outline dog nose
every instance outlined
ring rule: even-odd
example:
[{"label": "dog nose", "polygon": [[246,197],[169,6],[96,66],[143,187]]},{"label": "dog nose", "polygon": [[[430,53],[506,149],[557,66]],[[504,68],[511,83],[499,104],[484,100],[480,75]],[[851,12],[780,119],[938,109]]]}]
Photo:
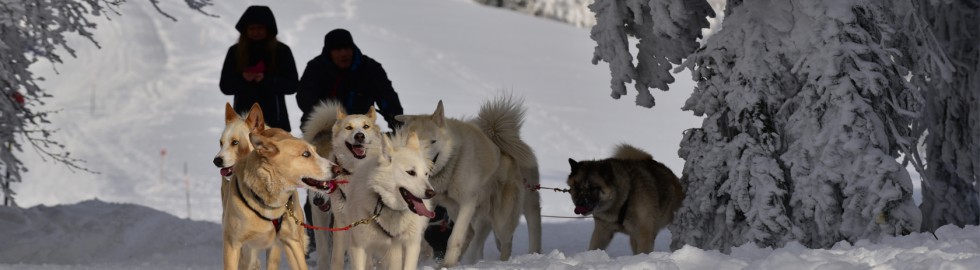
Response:
[{"label": "dog nose", "polygon": [[354,135],[355,142],[356,141],[358,143],[363,143],[365,139],[365,135],[362,133],[359,132]]},{"label": "dog nose", "polygon": [[425,192],[425,197],[426,199],[430,199],[434,197],[436,195],[434,190],[430,189],[426,189]]},{"label": "dog nose", "polygon": [[215,157],[213,161],[214,165],[220,168],[223,168],[224,163],[222,158],[220,157]]}]

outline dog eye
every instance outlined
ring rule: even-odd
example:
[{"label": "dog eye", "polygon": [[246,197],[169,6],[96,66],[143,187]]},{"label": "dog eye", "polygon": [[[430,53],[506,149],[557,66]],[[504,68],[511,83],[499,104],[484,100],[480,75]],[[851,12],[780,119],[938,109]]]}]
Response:
[{"label": "dog eye", "polygon": [[348,126],[344,129],[348,130],[352,130],[354,128],[352,126]]},{"label": "dog eye", "polygon": [[235,146],[239,145],[239,141],[237,140],[233,140],[232,143],[233,146]]},{"label": "dog eye", "polygon": [[416,172],[414,170],[410,170],[405,172],[411,176],[416,176]]},{"label": "dog eye", "polygon": [[432,140],[431,139],[430,144],[434,144],[438,141],[435,140]]},{"label": "dog eye", "polygon": [[310,151],[304,151],[302,155],[303,157],[308,158],[311,156],[311,155]]},{"label": "dog eye", "polygon": [[369,125],[365,125],[364,124],[363,129],[370,129],[370,126]]}]

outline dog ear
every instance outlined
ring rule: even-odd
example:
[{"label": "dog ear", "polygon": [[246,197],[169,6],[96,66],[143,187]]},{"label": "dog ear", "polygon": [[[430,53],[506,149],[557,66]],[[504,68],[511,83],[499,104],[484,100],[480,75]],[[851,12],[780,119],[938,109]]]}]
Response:
[{"label": "dog ear", "polygon": [[445,123],[444,108],[442,100],[439,100],[437,107],[435,111],[432,115],[432,118],[436,124],[440,127],[444,127]]},{"label": "dog ear", "polygon": [[265,129],[264,115],[260,106],[257,102],[252,105],[250,110],[246,119],[246,122],[252,132],[259,132]]},{"label": "dog ear", "polygon": [[391,163],[392,161],[392,155],[394,151],[391,139],[387,136],[381,136],[381,152],[380,156],[381,160]]},{"label": "dog ear", "polygon": [[336,118],[338,121],[343,119],[346,117],[346,113],[345,113],[343,108],[341,107],[337,107],[336,111],[337,115]]},{"label": "dog ear", "polygon": [[231,105],[231,104],[226,102],[225,121],[226,125],[239,118],[238,114],[234,111],[234,109]]},{"label": "dog ear", "polygon": [[410,132],[408,138],[407,145],[406,145],[408,149],[417,151],[421,149],[420,143],[416,132]]},{"label": "dog ear", "polygon": [[269,157],[273,156],[278,153],[278,149],[274,143],[266,137],[261,134],[253,132],[249,134],[249,138],[256,152],[261,156],[265,157]]},{"label": "dog ear", "polygon": [[570,165],[571,169],[571,174],[575,174],[575,173],[579,166],[579,163],[571,158],[569,158],[568,161]]},{"label": "dog ear", "polygon": [[370,118],[372,122],[376,122],[377,118],[376,111],[374,106],[370,106],[369,109],[369,110],[366,115]]}]

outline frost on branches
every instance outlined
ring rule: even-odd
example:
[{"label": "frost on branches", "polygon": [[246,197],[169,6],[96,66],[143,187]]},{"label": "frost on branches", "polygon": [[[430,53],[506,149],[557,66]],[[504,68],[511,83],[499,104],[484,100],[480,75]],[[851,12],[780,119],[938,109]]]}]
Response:
[{"label": "frost on branches", "polygon": [[[23,152],[25,146],[31,147],[44,157],[74,169],[87,170],[79,165],[81,161],[72,157],[64,150],[64,146],[51,138],[52,131],[47,125],[49,112],[39,110],[45,99],[53,95],[46,89],[42,89],[35,83],[42,79],[34,76],[29,70],[30,65],[42,59],[57,63],[61,62],[59,48],[74,56],[74,51],[66,42],[66,35],[76,34],[95,42],[92,32],[97,26],[90,19],[106,15],[125,1],[118,0],[37,1],[32,0],[0,0],[0,53],[5,61],[0,61],[0,188],[4,196],[4,205],[15,206],[11,183],[21,182],[21,173],[27,171],[14,152]],[[203,13],[202,8],[211,4],[209,0],[184,0],[188,6]],[[150,0],[155,7],[159,0]]]},{"label": "frost on branches", "polygon": [[[923,173],[921,210],[923,215],[922,230],[933,231],[944,224],[967,225],[977,225],[980,221],[980,205],[978,201],[978,187],[980,180],[980,1],[951,1],[917,0],[915,9],[927,26],[912,29],[933,34],[951,63],[952,71],[945,72],[946,76],[918,76],[911,82],[923,88],[926,103],[924,115],[916,126],[918,133],[924,133],[926,156]],[[918,62],[928,62],[928,60],[914,59]]]},{"label": "frost on branches", "polygon": [[[637,91],[636,105],[649,108],[655,105],[654,98],[649,92],[649,88],[668,90],[668,84],[675,80],[670,73],[672,66],[679,63],[698,48],[698,40],[702,35],[702,28],[709,28],[708,17],[715,16],[711,7],[706,0],[597,0],[589,7],[596,15],[596,25],[591,28],[591,38],[597,42],[592,61],[596,65],[600,60],[608,63],[611,74],[612,97],[616,99],[627,94],[625,83],[634,83]],[[629,49],[629,37],[634,37],[638,40],[636,56],[637,64],[633,64],[633,56]]]},{"label": "frost on branches", "polygon": [[702,248],[727,250],[731,247],[750,242],[763,246],[780,246],[790,241],[799,241],[808,247],[825,248],[843,240],[876,239],[884,235],[904,234],[919,231],[921,216],[912,199],[912,184],[908,172],[896,159],[914,147],[915,137],[911,129],[912,121],[921,114],[923,98],[906,78],[909,68],[898,61],[910,52],[903,44],[922,41],[916,36],[895,34],[901,26],[895,11],[911,7],[909,1],[885,2],[870,0],[814,1],[794,0],[729,2],[730,13],[723,23],[722,29],[685,63],[699,84],[683,109],[705,116],[702,127],[686,131],[679,153],[686,161],[683,183],[688,194],[671,227],[673,249],[688,244]]}]

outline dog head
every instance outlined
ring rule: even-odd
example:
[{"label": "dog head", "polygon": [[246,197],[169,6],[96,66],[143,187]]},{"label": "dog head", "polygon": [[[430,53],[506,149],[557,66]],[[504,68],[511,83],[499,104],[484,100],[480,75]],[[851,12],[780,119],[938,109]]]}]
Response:
[{"label": "dog head", "polygon": [[236,173],[244,173],[239,176],[249,181],[264,181],[268,192],[273,193],[299,187],[324,192],[328,181],[335,178],[336,174],[331,169],[334,164],[328,160],[316,154],[316,149],[308,143],[279,128],[265,128],[264,123],[257,121],[250,129],[249,140],[254,147],[254,151],[248,155],[244,161],[236,164],[235,169]]},{"label": "dog head", "polygon": [[428,200],[436,195],[428,180],[431,164],[429,160],[424,157],[423,150],[415,133],[411,133],[407,136],[400,133],[390,139],[385,135],[381,140],[381,151],[377,158],[378,165],[375,169],[375,175],[368,180],[368,186],[380,196],[385,205],[396,211],[411,211],[421,216],[432,218],[436,215],[430,208]]},{"label": "dog head", "polygon": [[569,157],[569,163],[571,167],[571,172],[566,182],[570,188],[570,194],[575,206],[574,213],[582,215],[588,215],[596,211],[600,211],[606,208],[611,207],[610,202],[617,196],[615,187],[613,185],[615,176],[612,167],[608,162],[596,161],[587,161],[577,162]]},{"label": "dog head", "polygon": [[371,107],[366,115],[348,115],[340,108],[337,109],[337,120],[332,129],[332,143],[335,155],[346,160],[361,160],[368,156],[367,146],[379,142],[381,135],[381,128],[376,124],[377,116],[374,107]]},{"label": "dog head", "polygon": [[443,102],[440,100],[435,111],[430,115],[399,115],[394,118],[404,123],[401,129],[398,133],[408,132],[412,132],[417,134],[421,144],[425,146],[425,154],[426,158],[433,162],[433,171],[438,172],[447,162],[450,158],[454,141],[452,140],[447,127],[447,120],[444,115]]},{"label": "dog head", "polygon": [[230,103],[226,103],[225,122],[225,128],[219,140],[220,149],[213,160],[214,165],[220,168],[220,173],[224,178],[229,179],[233,173],[232,167],[238,160],[243,158],[253,150],[253,147],[249,140],[250,127],[255,126],[256,123],[264,123],[263,113],[257,102],[253,105],[246,116],[237,115]]}]

